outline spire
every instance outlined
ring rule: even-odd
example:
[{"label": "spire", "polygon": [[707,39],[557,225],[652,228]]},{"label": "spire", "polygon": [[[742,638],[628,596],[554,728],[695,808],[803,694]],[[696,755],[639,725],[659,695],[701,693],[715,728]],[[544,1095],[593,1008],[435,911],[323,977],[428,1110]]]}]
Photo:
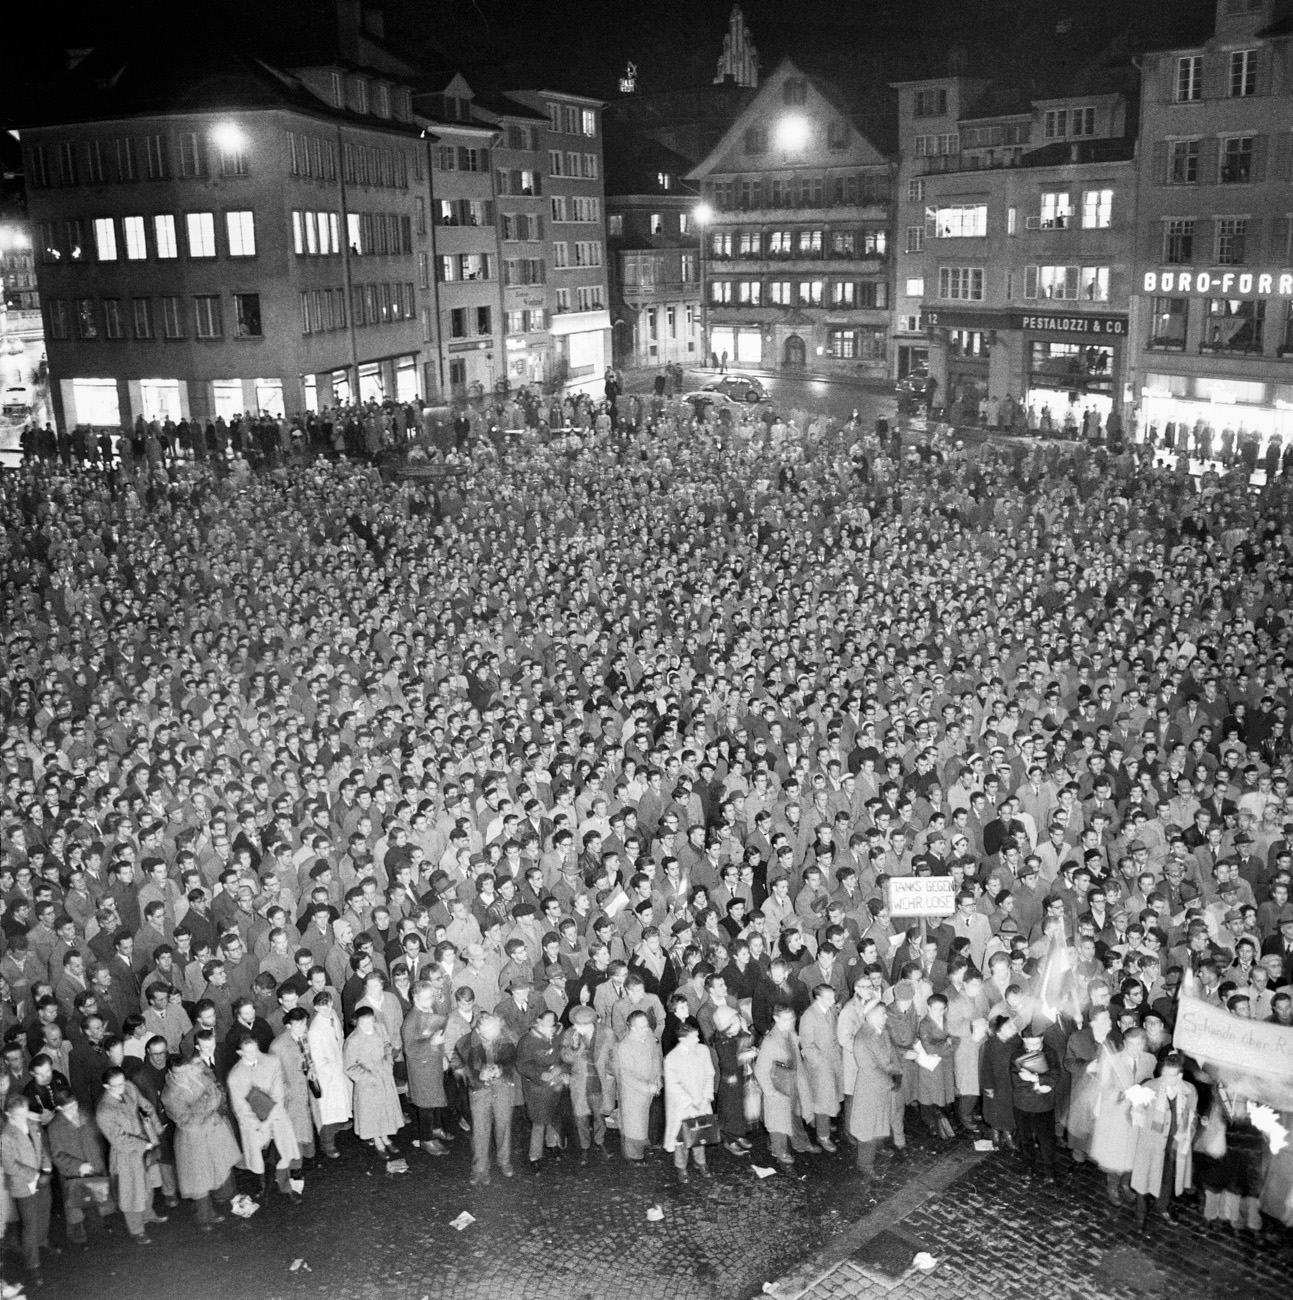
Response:
[{"label": "spire", "polygon": [[739,4],[734,4],[731,11],[728,31],[724,36],[722,53],[718,61],[714,84],[722,84],[730,78],[735,84],[750,88],[757,88],[759,81],[759,56]]}]

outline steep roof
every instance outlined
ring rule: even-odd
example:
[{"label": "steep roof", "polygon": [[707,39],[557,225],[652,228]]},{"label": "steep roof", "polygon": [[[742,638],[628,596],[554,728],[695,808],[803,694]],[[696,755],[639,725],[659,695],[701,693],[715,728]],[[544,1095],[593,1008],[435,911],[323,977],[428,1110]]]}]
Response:
[{"label": "steep roof", "polygon": [[226,48],[213,53],[208,46],[181,51],[169,50],[163,58],[155,49],[132,42],[129,48],[108,45],[94,50],[61,81],[53,85],[45,101],[32,104],[25,125],[31,127],[174,114],[286,108],[347,122],[403,132],[416,132],[411,125],[331,107],[310,91],[296,76],[239,50]]},{"label": "steep roof", "polygon": [[683,180],[691,169],[691,161],[675,151],[608,118],[605,122],[604,139],[605,192],[609,200],[611,196],[654,195],[670,193],[675,197],[680,197],[680,190],[662,191],[657,179],[660,173],[671,175],[675,186],[681,186],[681,196],[694,195],[694,187]]}]

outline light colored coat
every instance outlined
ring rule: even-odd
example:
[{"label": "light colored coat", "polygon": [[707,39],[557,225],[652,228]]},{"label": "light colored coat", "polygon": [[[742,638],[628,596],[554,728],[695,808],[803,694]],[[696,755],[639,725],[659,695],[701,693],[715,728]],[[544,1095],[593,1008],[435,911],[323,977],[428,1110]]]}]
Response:
[{"label": "light colored coat", "polygon": [[392,1068],[393,1050],[382,1026],[374,1020],[373,1032],[369,1034],[357,1028],[347,1037],[344,1048],[344,1062],[346,1074],[353,1084],[354,1130],[357,1138],[392,1137],[404,1124]]},{"label": "light colored coat", "polygon": [[349,1123],[352,1116],[352,1084],[344,1069],[343,1042],[340,1022],[335,1013],[323,1017],[316,1012],[311,1021],[308,1036],[316,1072],[322,1091],[322,1097],[312,1101],[315,1123],[321,1129],[324,1125]]},{"label": "light colored coat", "polygon": [[[301,1155],[293,1127],[285,1106],[286,1091],[281,1063],[277,1057],[262,1053],[251,1064],[240,1059],[229,1073],[228,1086],[231,1105],[238,1126],[245,1167],[252,1173],[263,1174],[265,1170],[263,1153],[272,1140],[277,1149],[280,1167],[300,1160]],[[252,1087],[258,1088],[273,1098],[275,1104],[265,1120],[259,1120],[248,1100]]]},{"label": "light colored coat", "polygon": [[619,1097],[621,1132],[626,1139],[647,1142],[651,1101],[663,1084],[663,1061],[659,1043],[648,1028],[644,1035],[632,1029],[614,1048],[614,1067]]},{"label": "light colored coat", "polygon": [[315,1133],[310,1102],[312,1097],[306,1077],[302,1050],[289,1031],[285,1030],[272,1041],[270,1050],[282,1066],[285,1088],[284,1104],[299,1145],[303,1147],[312,1146]]},{"label": "light colored coat", "polygon": [[116,1181],[116,1200],[121,1211],[142,1213],[151,1208],[154,1189],[161,1186],[160,1168],[155,1164],[150,1167],[145,1164],[145,1152],[152,1140],[140,1114],[155,1116],[152,1106],[130,1082],[126,1080],[124,1096],[119,1100],[106,1091],[98,1104],[95,1117],[100,1131],[110,1146],[109,1173]]},{"label": "light colored coat", "polygon": [[712,1113],[715,1082],[715,1071],[712,1054],[704,1044],[697,1041],[680,1043],[664,1059],[665,1118],[664,1149],[672,1153],[681,1140],[681,1126],[684,1119]]},{"label": "light colored coat", "polygon": [[[1163,1079],[1157,1078],[1146,1084],[1155,1094],[1150,1104],[1132,1107],[1134,1142],[1131,1170],[1131,1188],[1137,1193],[1157,1196],[1161,1188],[1167,1156],[1167,1136],[1170,1125],[1169,1100],[1165,1092]],[[1178,1116],[1174,1155],[1174,1195],[1179,1196],[1193,1185],[1193,1144],[1197,1119],[1198,1092],[1191,1083],[1182,1079],[1178,1096]]]},{"label": "light colored coat", "polygon": [[836,1025],[836,1039],[841,1051],[841,1088],[844,1095],[849,1096],[853,1094],[857,1067],[853,1055],[853,1043],[857,1033],[865,1023],[864,1011],[868,1003],[854,996],[837,1012]]},{"label": "light colored coat", "polygon": [[858,1142],[879,1141],[891,1136],[894,1105],[894,1081],[902,1078],[902,1067],[896,1050],[886,1030],[876,1031],[865,1022],[854,1038],[852,1053],[855,1073],[853,1098],[849,1111],[849,1133]]},{"label": "light colored coat", "polygon": [[814,1115],[834,1116],[838,1114],[844,1091],[844,1054],[837,1039],[838,1015],[834,1008],[824,1009],[815,1002],[803,1013],[799,1023],[799,1041],[806,1072],[806,1081]]},{"label": "light colored coat", "polygon": [[1107,1172],[1126,1173],[1132,1169],[1136,1132],[1133,1126],[1132,1106],[1125,1098],[1126,1088],[1153,1078],[1155,1059],[1147,1053],[1139,1053],[1133,1058],[1125,1049],[1102,1056],[1099,1078],[1099,1093],[1095,1110],[1095,1122],[1090,1151],[1091,1159]]},{"label": "light colored coat", "polygon": [[974,1038],[973,1027],[976,1020],[986,1020],[989,1009],[987,999],[981,990],[975,999],[963,992],[950,996],[946,1016],[947,1031],[957,1040],[953,1058],[953,1071],[956,1093],[962,1096],[978,1096],[980,1092],[979,1067],[983,1038]]},{"label": "light colored coat", "polygon": [[799,1048],[794,1035],[773,1027],[765,1036],[760,1046],[754,1067],[754,1074],[763,1095],[763,1118],[765,1127],[769,1133],[793,1134],[793,1111],[798,1098]]},{"label": "light colored coat", "polygon": [[242,1155],[229,1120],[222,1110],[224,1097],[216,1078],[196,1057],[193,1062],[175,1066],[168,1075],[162,1099],[167,1112],[176,1125],[174,1143],[176,1173],[180,1194],[187,1199],[197,1199],[222,1186],[234,1166],[241,1163]]}]

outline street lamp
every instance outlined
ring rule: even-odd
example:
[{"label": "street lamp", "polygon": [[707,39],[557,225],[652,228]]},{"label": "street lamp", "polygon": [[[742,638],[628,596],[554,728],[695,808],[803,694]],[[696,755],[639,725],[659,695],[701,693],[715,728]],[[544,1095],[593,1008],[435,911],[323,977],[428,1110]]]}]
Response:
[{"label": "street lamp", "polygon": [[707,317],[708,289],[705,274],[705,260],[706,228],[713,218],[715,212],[709,203],[701,201],[693,210],[693,217],[697,228],[699,240],[699,270],[701,301],[701,333],[702,355],[700,359],[702,368],[708,363],[709,355]]},{"label": "street lamp", "polygon": [[244,149],[247,141],[245,133],[237,123],[231,122],[223,122],[216,125],[211,132],[211,140],[223,154],[237,154]]},{"label": "street lamp", "polygon": [[807,145],[810,132],[809,124],[807,118],[799,114],[789,114],[778,121],[775,132],[775,137],[779,148],[787,155],[800,153]]}]

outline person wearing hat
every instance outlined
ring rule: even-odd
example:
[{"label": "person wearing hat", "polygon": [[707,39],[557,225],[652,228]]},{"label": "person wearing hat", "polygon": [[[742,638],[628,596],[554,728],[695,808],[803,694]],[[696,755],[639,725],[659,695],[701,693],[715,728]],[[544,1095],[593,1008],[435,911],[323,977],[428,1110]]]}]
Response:
[{"label": "person wearing hat", "polygon": [[673,1154],[678,1181],[687,1184],[689,1156],[703,1177],[713,1177],[707,1163],[704,1145],[698,1142],[689,1144],[683,1121],[712,1113],[715,1087],[715,1067],[710,1050],[702,1044],[699,1023],[689,1016],[679,1027],[677,1044],[663,1060],[665,1107],[664,1149]]},{"label": "person wearing hat", "polygon": [[747,1094],[752,1081],[751,1066],[757,1054],[752,1037],[737,1009],[731,1006],[723,1006],[716,1009],[714,1016],[714,1033],[710,1046],[715,1058],[716,1071],[715,1111],[722,1132],[725,1149],[734,1156],[742,1157],[748,1154],[752,1145],[748,1140],[749,1120],[747,1113]]},{"label": "person wearing hat", "polygon": [[561,1037],[561,1057],[570,1075],[570,1101],[581,1151],[580,1164],[587,1165],[589,1149],[595,1146],[601,1155],[605,1155],[606,1116],[614,1111],[615,1084],[609,1060],[616,1040],[609,1025],[600,1022],[596,1011],[590,1005],[578,1005],[569,1010],[569,1026]]},{"label": "person wearing hat", "polygon": [[894,1137],[893,1116],[900,1102],[904,1069],[888,1032],[886,1007],[877,999],[866,1007],[850,1048],[853,1065],[853,1095],[848,1114],[848,1133],[856,1145],[855,1164],[864,1188],[868,1189],[873,1178],[876,1155],[880,1142]]}]

